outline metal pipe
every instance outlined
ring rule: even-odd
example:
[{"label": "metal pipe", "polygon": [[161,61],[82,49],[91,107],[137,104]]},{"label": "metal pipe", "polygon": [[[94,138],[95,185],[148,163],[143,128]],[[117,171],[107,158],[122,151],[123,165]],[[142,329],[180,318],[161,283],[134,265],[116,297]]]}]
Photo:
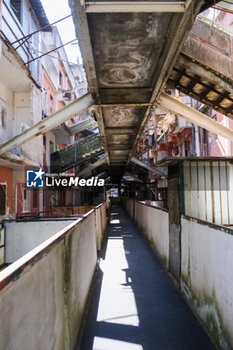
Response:
[{"label": "metal pipe", "polygon": [[49,27],[51,27],[51,26],[56,24],[72,16],[72,14],[71,14],[69,15],[68,15],[50,24],[40,28],[35,31],[24,36],[11,43],[12,45],[24,39],[29,38],[33,35],[39,32],[44,30]]},{"label": "metal pipe", "polygon": [[87,93],[63,108],[29,128],[20,134],[14,137],[2,145],[0,147],[0,155],[5,153],[25,143],[38,136],[43,134],[66,121],[90,108],[93,104],[93,100],[91,94]]},{"label": "metal pipe", "polygon": [[45,56],[50,53],[55,51],[67,45],[72,43],[73,42],[78,40],[76,39],[74,39],[64,44],[60,45],[60,46],[53,49],[49,51],[48,52],[34,58],[35,59],[30,60],[24,64],[26,65],[32,62]]}]

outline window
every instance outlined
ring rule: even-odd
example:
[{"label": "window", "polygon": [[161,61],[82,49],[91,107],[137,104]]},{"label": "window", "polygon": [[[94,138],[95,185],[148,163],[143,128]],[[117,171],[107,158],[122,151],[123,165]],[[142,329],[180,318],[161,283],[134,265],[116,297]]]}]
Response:
[{"label": "window", "polygon": [[63,85],[63,77],[61,71],[59,74],[59,87],[61,87],[62,89]]},{"label": "window", "polygon": [[50,94],[50,114],[52,114],[54,110],[53,107],[53,98]]},{"label": "window", "polygon": [[1,113],[1,126],[4,128],[6,128],[6,109],[3,107],[2,106]]},{"label": "window", "polygon": [[38,203],[37,197],[38,199],[37,193],[37,189],[33,189],[33,208],[37,208],[38,204],[37,201]]},{"label": "window", "polygon": [[6,185],[2,184],[0,184],[0,215],[5,215],[6,213]]},{"label": "window", "polygon": [[22,24],[22,1],[20,0],[10,0],[11,7],[15,15],[21,24]]}]

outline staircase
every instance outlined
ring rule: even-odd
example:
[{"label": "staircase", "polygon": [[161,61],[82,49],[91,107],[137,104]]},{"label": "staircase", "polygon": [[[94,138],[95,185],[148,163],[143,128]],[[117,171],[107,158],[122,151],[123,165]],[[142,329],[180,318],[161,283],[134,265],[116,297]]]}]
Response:
[{"label": "staircase", "polygon": [[100,135],[97,135],[92,135],[83,139],[78,142],[63,149],[55,152],[51,154],[51,169],[50,169],[52,173],[59,173],[67,170],[73,167],[82,162],[97,156],[105,151],[102,146]]}]

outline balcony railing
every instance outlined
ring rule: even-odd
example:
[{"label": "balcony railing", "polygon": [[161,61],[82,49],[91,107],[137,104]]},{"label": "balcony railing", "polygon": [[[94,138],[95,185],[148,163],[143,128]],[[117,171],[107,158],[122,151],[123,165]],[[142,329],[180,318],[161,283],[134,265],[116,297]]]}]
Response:
[{"label": "balcony railing", "polygon": [[55,152],[51,154],[51,169],[50,169],[52,173],[58,172],[59,173],[69,169],[82,162],[86,160],[96,156],[104,152],[103,147],[101,141],[100,135],[92,135],[81,140],[77,143],[67,147],[59,151]]}]

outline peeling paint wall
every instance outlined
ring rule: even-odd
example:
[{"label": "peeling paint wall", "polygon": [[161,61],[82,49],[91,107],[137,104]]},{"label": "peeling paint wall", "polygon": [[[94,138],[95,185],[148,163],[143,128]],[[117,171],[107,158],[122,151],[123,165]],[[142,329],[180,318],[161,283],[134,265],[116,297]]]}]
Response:
[{"label": "peeling paint wall", "polygon": [[101,249],[104,237],[104,235],[106,228],[107,221],[106,214],[106,204],[104,203],[98,206],[97,207],[95,213],[96,211],[96,228],[97,246],[97,250],[99,251]]},{"label": "peeling paint wall", "polygon": [[4,270],[0,272],[0,340],[0,350],[21,349],[33,349],[42,350],[46,349],[61,350],[74,350],[84,311],[97,260],[96,243],[96,226],[95,211],[93,210],[80,219],[71,224],[53,236]]},{"label": "peeling paint wall", "polygon": [[220,227],[211,227],[203,223],[202,224],[195,220],[189,220],[183,217],[181,220],[182,231],[181,242],[182,246],[181,279],[181,287],[183,292],[193,308],[202,320],[211,337],[218,347],[225,350],[231,350],[233,347],[233,283],[232,275],[233,267],[233,231],[226,232]]}]

